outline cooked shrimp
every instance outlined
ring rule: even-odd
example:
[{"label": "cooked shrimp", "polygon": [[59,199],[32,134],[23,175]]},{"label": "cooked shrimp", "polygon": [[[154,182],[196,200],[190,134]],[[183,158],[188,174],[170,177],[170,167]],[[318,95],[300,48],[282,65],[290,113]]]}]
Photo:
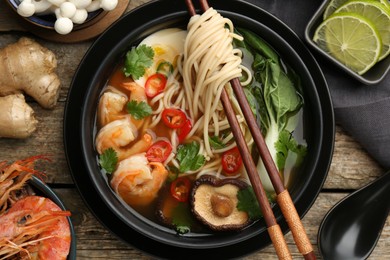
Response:
[{"label": "cooked shrimp", "polygon": [[[148,102],[144,87],[143,87],[135,82],[126,82],[122,83],[122,85],[124,88],[130,91],[129,100],[132,101],[136,101],[137,103],[144,102]],[[135,120],[137,119],[131,118],[133,119],[133,123],[136,127],[137,129],[141,129],[145,121],[145,119]]]},{"label": "cooked shrimp", "polygon": [[10,164],[4,161],[0,163],[0,214],[6,210],[12,201],[12,195],[15,191],[20,190],[24,186],[26,182],[32,178],[32,175],[35,175],[39,177],[43,175],[43,173],[33,169],[34,162],[40,159],[43,160],[49,160],[47,156],[42,155],[38,155],[22,160],[15,161],[14,163]]},{"label": "cooked shrimp", "polygon": [[96,140],[96,148],[99,154],[102,154],[105,150],[109,148],[113,148],[117,153],[119,157],[123,157],[121,155],[123,151],[123,147],[129,144],[137,138],[138,132],[131,120],[129,115],[121,119],[113,121],[101,128],[97,135]]},{"label": "cooked shrimp", "polygon": [[128,204],[132,206],[140,206],[149,204],[156,198],[159,191],[168,176],[168,172],[162,163],[154,162],[148,163],[145,153],[134,155],[120,162],[117,169],[114,173],[110,183],[115,192]]},{"label": "cooked shrimp", "polygon": [[27,256],[30,259],[48,259],[52,260],[61,259],[65,259],[69,253],[71,240],[69,223],[66,217],[71,215],[69,211],[63,211],[53,202],[50,199],[38,196],[29,196],[18,201],[4,214],[0,216],[0,258],[3,259],[11,257],[16,257],[20,259]]},{"label": "cooked shrimp", "polygon": [[135,82],[125,82],[121,85],[125,88],[129,90],[130,90],[131,94],[130,93],[130,98],[131,102],[133,100],[139,102],[143,102],[141,101],[147,102],[147,98],[144,87],[143,87]]},{"label": "cooked shrimp", "polygon": [[109,91],[104,93],[101,97],[99,102],[98,111],[98,117],[100,126],[103,126],[115,120],[119,119],[123,117],[123,114],[119,113],[124,109],[124,107],[128,100],[128,97],[123,93],[116,90],[115,92]]},{"label": "cooked shrimp", "polygon": [[153,138],[150,134],[146,133],[145,133],[140,140],[139,140],[133,144],[130,148],[126,149],[123,150],[123,151],[118,158],[120,160],[124,159],[136,154],[145,152],[150,148],[153,143]]}]

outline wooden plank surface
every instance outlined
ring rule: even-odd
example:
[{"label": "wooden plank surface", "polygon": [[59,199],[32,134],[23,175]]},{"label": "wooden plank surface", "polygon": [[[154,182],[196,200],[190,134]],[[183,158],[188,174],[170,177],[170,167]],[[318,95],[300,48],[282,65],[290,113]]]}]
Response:
[{"label": "wooden plank surface", "polygon": [[[58,104],[54,110],[45,110],[41,108],[34,102],[30,101],[39,121],[38,129],[30,138],[23,140],[0,139],[0,160],[7,160],[11,161],[37,154],[49,154],[52,159],[52,163],[45,163],[40,166],[47,174],[47,180],[51,185],[57,184],[57,192],[72,213],[72,219],[77,235],[77,259],[152,259],[145,254],[119,240],[97,221],[81,199],[74,185],[66,162],[62,138],[63,116],[65,103],[71,80],[80,61],[90,45],[91,41],[72,44],[59,44],[42,40],[25,31],[16,20],[4,1],[0,1],[0,48],[16,41],[22,36],[32,37],[55,53],[58,60],[58,73],[61,78],[62,86]],[[328,176],[323,189],[315,203],[303,220],[304,225],[307,230],[310,240],[314,244],[317,256],[318,252],[316,239],[319,225],[327,211],[350,191],[361,187],[384,173],[384,169],[379,166],[354,139],[339,126],[337,126],[334,155]],[[377,247],[369,259],[390,259],[390,217],[387,222]],[[270,246],[245,258],[247,259],[275,259],[274,247]],[[287,241],[295,259],[300,259],[301,257],[293,243],[291,234],[286,234]],[[148,1],[132,0],[129,5],[128,11]]]},{"label": "wooden plank surface", "polygon": [[[56,191],[63,200],[65,205],[73,212],[72,221],[75,227],[77,236],[77,259],[140,259],[144,260],[152,258],[127,244],[119,240],[101,225],[85,207],[79,195],[75,189],[56,189]],[[348,194],[343,192],[337,193],[322,192],[319,196],[315,203],[303,219],[303,223],[308,233],[308,235],[315,249],[316,255],[319,256],[317,246],[317,236],[318,228],[324,215],[335,203]],[[390,219],[389,217],[376,248],[371,255],[369,259],[376,260],[389,259],[390,253]],[[248,260],[253,260],[262,259],[267,260],[275,259],[275,252],[272,245],[245,257]],[[294,259],[302,259],[297,249],[289,232],[286,236],[286,241],[290,249]]]}]

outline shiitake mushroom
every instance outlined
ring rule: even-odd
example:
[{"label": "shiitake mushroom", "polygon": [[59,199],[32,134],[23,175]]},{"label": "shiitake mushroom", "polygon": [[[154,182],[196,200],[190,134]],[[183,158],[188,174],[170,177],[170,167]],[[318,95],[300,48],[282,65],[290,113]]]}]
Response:
[{"label": "shiitake mushroom", "polygon": [[238,199],[237,194],[239,190],[248,188],[249,185],[244,181],[237,179],[220,179],[210,175],[205,175],[196,180],[192,189],[190,200],[191,209],[196,218],[211,229],[215,231],[229,231],[240,230],[251,223],[251,221],[247,213],[243,211],[239,211],[237,208]]}]

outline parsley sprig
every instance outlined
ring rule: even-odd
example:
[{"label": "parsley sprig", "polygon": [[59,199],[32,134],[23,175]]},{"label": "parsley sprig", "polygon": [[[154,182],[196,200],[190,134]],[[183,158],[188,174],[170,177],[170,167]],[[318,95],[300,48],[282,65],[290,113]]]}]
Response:
[{"label": "parsley sprig", "polygon": [[116,152],[113,148],[109,148],[105,150],[104,151],[99,157],[99,163],[102,168],[108,173],[112,173],[115,169],[118,162],[118,157]]},{"label": "parsley sprig", "polygon": [[127,109],[128,113],[132,115],[136,120],[140,120],[152,114],[152,108],[144,101],[138,102],[134,100],[133,100],[127,103]]},{"label": "parsley sprig", "polygon": [[[255,220],[260,219],[263,215],[260,208],[259,204],[252,186],[250,186],[244,189],[240,189],[237,193],[237,197],[238,201],[237,204],[237,208],[239,211],[243,211],[247,212],[249,217],[251,220]],[[271,205],[274,204],[275,199],[274,195],[267,193],[267,198]]]},{"label": "parsley sprig", "polygon": [[178,149],[176,157],[180,164],[179,170],[183,173],[184,172],[193,171],[197,170],[204,165],[205,161],[205,157],[201,154],[199,154],[200,146],[200,144],[194,141],[191,143],[184,144],[179,146]]},{"label": "parsley sprig", "polygon": [[125,76],[127,77],[131,76],[136,80],[143,76],[145,73],[146,68],[149,68],[153,63],[154,52],[152,48],[151,47],[144,44],[134,47],[129,51],[126,54],[125,62],[123,71],[124,71]]}]

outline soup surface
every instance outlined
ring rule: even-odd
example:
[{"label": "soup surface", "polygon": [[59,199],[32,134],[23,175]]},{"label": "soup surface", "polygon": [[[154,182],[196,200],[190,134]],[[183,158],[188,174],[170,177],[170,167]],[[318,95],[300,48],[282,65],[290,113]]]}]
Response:
[{"label": "soup surface", "polygon": [[239,78],[252,110],[259,124],[267,144],[286,186],[299,174],[299,166],[304,158],[306,151],[302,123],[303,100],[299,78],[294,72],[263,39],[246,29],[233,27],[232,23],[211,8],[202,15],[191,18],[187,30],[170,28],[155,32],[130,49],[117,65],[100,97],[97,115],[97,131],[95,143],[103,175],[107,175],[108,184],[121,200],[149,219],[172,228],[181,234],[192,232],[225,231],[242,229],[261,217],[261,214],[235,142],[220,99],[222,88],[226,89],[249,148],[256,163],[264,187],[272,199],[274,191],[254,144],[246,123],[229,82],[233,78]]}]

